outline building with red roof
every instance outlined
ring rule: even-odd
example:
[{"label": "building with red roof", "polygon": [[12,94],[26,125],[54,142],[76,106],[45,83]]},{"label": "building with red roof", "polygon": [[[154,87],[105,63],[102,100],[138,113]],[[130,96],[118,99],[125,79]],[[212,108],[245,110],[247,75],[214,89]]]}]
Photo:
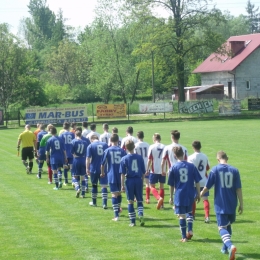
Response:
[{"label": "building with red roof", "polygon": [[260,34],[248,34],[250,35],[233,36],[228,39],[224,46],[228,54],[222,54],[213,53],[201,64],[192,73],[201,73],[201,85],[206,85],[223,84],[224,86],[225,93],[229,98],[240,99],[247,97],[257,97],[260,92]]}]

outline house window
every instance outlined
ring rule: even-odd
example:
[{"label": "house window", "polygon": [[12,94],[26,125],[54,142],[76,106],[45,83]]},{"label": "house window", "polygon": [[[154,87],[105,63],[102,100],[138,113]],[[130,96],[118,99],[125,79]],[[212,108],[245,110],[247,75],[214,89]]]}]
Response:
[{"label": "house window", "polygon": [[246,81],[246,90],[250,90],[251,86],[250,85],[250,81]]}]

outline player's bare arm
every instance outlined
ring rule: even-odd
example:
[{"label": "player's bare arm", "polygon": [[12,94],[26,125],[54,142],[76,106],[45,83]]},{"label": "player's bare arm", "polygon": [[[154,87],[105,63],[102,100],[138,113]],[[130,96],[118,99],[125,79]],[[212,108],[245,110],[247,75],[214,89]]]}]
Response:
[{"label": "player's bare arm", "polygon": [[238,213],[241,214],[243,213],[243,200],[242,189],[240,188],[238,189],[236,190],[238,191],[236,191],[239,202]]},{"label": "player's bare arm", "polygon": [[201,196],[200,191],[200,186],[199,182],[197,183],[196,184],[196,189],[197,191],[196,200],[198,204],[200,201]]}]

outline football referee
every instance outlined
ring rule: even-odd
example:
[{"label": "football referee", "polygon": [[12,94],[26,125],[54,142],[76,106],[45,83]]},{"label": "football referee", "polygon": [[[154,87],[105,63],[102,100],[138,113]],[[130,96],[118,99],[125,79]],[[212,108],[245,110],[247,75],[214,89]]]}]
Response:
[{"label": "football referee", "polygon": [[[36,151],[36,138],[33,132],[31,131],[30,130],[30,125],[25,125],[25,131],[24,131],[20,134],[18,138],[17,148],[18,152],[20,149],[20,145],[22,142],[22,149],[21,158],[23,163],[26,168],[27,174],[31,174],[32,172],[33,164],[34,154]],[[29,160],[29,164],[28,166],[27,157]]]}]

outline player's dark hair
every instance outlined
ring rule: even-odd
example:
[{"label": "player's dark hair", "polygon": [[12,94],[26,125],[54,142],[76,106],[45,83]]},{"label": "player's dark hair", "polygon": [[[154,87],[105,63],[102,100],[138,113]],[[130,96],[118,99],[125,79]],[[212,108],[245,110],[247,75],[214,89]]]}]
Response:
[{"label": "player's dark hair", "polygon": [[201,149],[201,142],[199,141],[193,141],[192,146],[194,149],[199,150]]},{"label": "player's dark hair", "polygon": [[53,126],[54,127],[50,128],[50,132],[52,135],[56,135],[57,133],[57,129]]},{"label": "player's dark hair", "polygon": [[116,133],[117,134],[118,133],[118,129],[119,128],[115,127],[112,129],[112,133]]},{"label": "player's dark hair", "polygon": [[227,161],[228,160],[228,156],[227,155],[224,151],[220,150],[222,151],[218,151],[217,154],[217,159],[222,159]]},{"label": "player's dark hair", "polygon": [[89,127],[88,126],[88,122],[82,122],[82,126],[85,128]]},{"label": "player's dark hair", "polygon": [[110,138],[110,142],[111,142],[115,143],[119,141],[119,137],[118,134],[114,134],[116,133],[112,134]]},{"label": "player's dark hair", "polygon": [[81,126],[77,126],[75,129],[75,131],[79,131],[82,132],[82,127]]},{"label": "player's dark hair", "polygon": [[172,135],[173,139],[178,140],[180,139],[180,132],[177,130],[172,130],[171,133],[171,137]]},{"label": "player's dark hair", "polygon": [[92,123],[91,122],[90,128],[92,131],[96,130],[96,124]]},{"label": "player's dark hair", "polygon": [[78,125],[77,124],[76,122],[72,122],[71,125],[72,129],[73,128]]},{"label": "player's dark hair", "polygon": [[70,123],[68,122],[64,122],[63,124],[63,128],[67,130],[70,128]]},{"label": "player's dark hair", "polygon": [[154,139],[158,141],[162,140],[161,139],[161,137],[159,133],[155,133],[153,136]]},{"label": "player's dark hair", "polygon": [[143,139],[144,137],[144,132],[142,131],[138,131],[137,134],[138,139]]},{"label": "player's dark hair", "polygon": [[131,126],[129,126],[126,130],[127,133],[132,134],[133,134],[133,127]]},{"label": "player's dark hair", "polygon": [[135,147],[135,145],[133,141],[132,140],[128,140],[125,142],[125,146],[128,151],[133,151]]},{"label": "player's dark hair", "polygon": [[82,133],[82,131],[78,130],[75,131],[75,136],[80,137],[81,137]]},{"label": "player's dark hair", "polygon": [[106,123],[103,124],[103,129],[108,130],[109,128],[108,124]]},{"label": "player's dark hair", "polygon": [[182,158],[184,154],[182,147],[178,146],[174,147],[173,146],[173,151],[176,157],[178,158]]}]

